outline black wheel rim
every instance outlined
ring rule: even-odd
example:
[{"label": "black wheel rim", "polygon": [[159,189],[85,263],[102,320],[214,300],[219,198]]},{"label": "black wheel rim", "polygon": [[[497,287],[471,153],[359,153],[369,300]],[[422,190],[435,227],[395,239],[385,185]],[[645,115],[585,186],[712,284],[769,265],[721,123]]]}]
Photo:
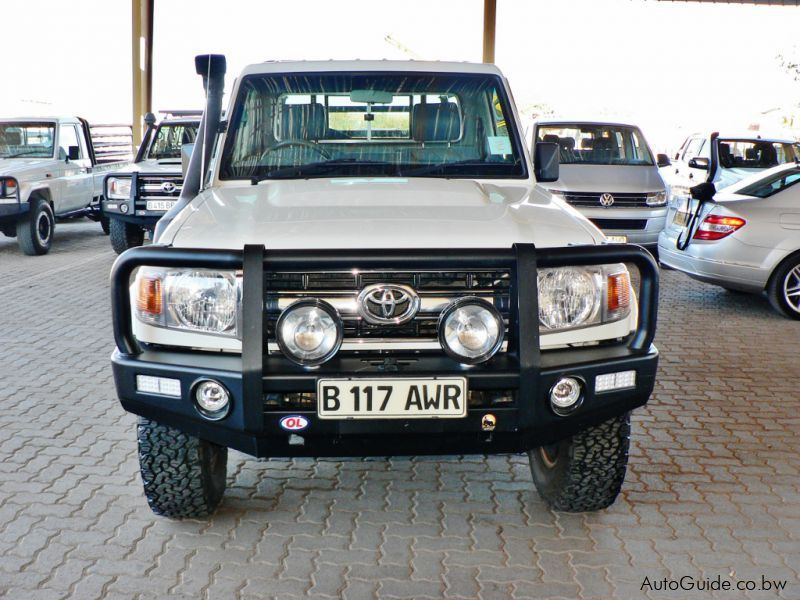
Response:
[{"label": "black wheel rim", "polygon": [[47,214],[44,212],[39,213],[36,227],[37,233],[40,243],[47,244],[51,234],[51,225]]}]

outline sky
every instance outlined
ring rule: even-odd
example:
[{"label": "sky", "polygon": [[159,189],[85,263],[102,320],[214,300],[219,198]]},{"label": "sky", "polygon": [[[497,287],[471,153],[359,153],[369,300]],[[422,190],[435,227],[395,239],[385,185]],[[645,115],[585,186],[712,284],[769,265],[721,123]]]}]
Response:
[{"label": "sky", "polygon": [[[800,61],[796,34],[800,8],[640,0],[497,0],[496,63],[508,78],[517,104],[525,116],[543,111],[567,117],[620,119],[640,125],[656,151],[672,151],[691,131],[742,130],[758,125],[764,132],[778,132],[783,114],[800,114],[800,84],[781,66],[780,55]],[[155,0],[153,109],[202,108],[202,85],[193,68],[193,56],[204,52],[224,53],[228,59],[227,89],[244,65],[274,59],[410,59],[481,61],[483,0],[405,0],[401,3],[310,0]],[[0,116],[77,114],[95,122],[131,122],[131,9],[129,0],[3,0],[4,50],[0,67],[6,83],[0,99]]]}]

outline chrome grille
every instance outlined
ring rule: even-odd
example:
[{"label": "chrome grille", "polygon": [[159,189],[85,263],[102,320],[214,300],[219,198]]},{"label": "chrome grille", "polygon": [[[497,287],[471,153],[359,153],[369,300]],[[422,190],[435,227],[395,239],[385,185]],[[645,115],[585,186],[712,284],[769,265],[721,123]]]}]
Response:
[{"label": "chrome grille", "polygon": [[[146,175],[137,177],[137,183],[138,190],[137,199],[142,203],[141,208],[144,209],[148,200],[177,200],[181,194],[183,180],[181,175]],[[175,186],[172,191],[165,191],[162,186],[169,182]]]},{"label": "chrome grille", "polygon": [[[344,342],[372,342],[418,349],[437,348],[437,325],[440,312],[453,300],[465,296],[478,296],[493,304],[503,316],[507,326],[510,307],[510,270],[476,270],[452,272],[415,272],[395,271],[276,273],[265,273],[266,285],[266,322],[268,342],[275,344],[275,326],[282,311],[296,301],[305,298],[314,298],[326,301],[338,310],[344,324]],[[363,320],[357,312],[357,296],[364,287],[380,283],[402,284],[412,287],[420,297],[420,308],[415,318],[407,323],[399,325],[373,325]],[[418,342],[428,342],[427,346]]]},{"label": "chrome grille", "polygon": [[[601,195],[606,192],[592,193],[594,192],[564,192],[563,195],[565,200],[571,205],[585,207],[602,207],[600,201]],[[608,192],[614,197],[614,204],[607,208],[611,209],[615,208],[648,207],[646,202],[647,196],[641,193],[620,193]]]}]

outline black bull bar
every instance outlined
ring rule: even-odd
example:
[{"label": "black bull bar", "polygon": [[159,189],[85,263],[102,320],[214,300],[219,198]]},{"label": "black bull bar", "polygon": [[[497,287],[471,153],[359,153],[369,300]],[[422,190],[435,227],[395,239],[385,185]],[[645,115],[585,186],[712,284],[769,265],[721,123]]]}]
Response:
[{"label": "black bull bar", "polygon": [[[504,432],[526,435],[535,430],[537,443],[549,443],[596,422],[646,403],[652,390],[658,353],[652,345],[656,329],[658,294],[658,267],[650,254],[638,245],[616,244],[539,249],[530,244],[517,244],[507,249],[358,250],[266,250],[262,245],[247,245],[241,250],[184,249],[152,245],[128,250],[118,258],[111,272],[112,318],[117,351],[114,358],[118,392],[126,409],[255,455],[349,454],[342,446],[339,452],[316,449],[277,449],[273,438],[288,434],[277,427],[277,419],[264,419],[264,393],[313,392],[319,377],[376,376],[358,372],[357,360],[339,355],[315,370],[304,369],[284,358],[267,355],[265,314],[266,271],[383,270],[456,270],[507,269],[511,272],[510,307],[507,351],[484,364],[467,369],[445,356],[429,357],[418,362],[422,369],[376,375],[405,376],[462,375],[468,377],[470,390],[510,388],[516,390],[518,400],[513,408],[470,410],[467,418],[418,421],[412,426],[422,432],[453,433],[480,430],[481,417],[488,411],[498,415],[498,435]],[[241,360],[218,359],[240,371],[234,395],[239,403],[236,414],[218,423],[206,423],[197,413],[178,415],[156,409],[151,405],[131,397],[130,386],[121,385],[117,368],[140,366],[141,373],[156,365],[158,354],[140,346],[133,334],[129,285],[134,270],[141,266],[236,270],[243,271]],[[539,268],[596,265],[620,262],[634,264],[639,272],[638,317],[636,329],[621,342],[595,347],[540,351],[539,334],[537,272]],[[555,416],[544,402],[524,401],[536,397],[560,375],[580,367],[586,376],[631,365],[648,373],[639,389],[608,397],[605,405],[591,403],[568,418]],[[313,433],[328,436],[375,433],[374,421],[318,421]],[[211,374],[216,370],[208,353],[187,350],[168,354],[174,365],[176,356],[196,356]],[[379,430],[384,433],[408,434],[408,421],[396,420]],[[508,443],[496,446],[502,450],[516,451],[526,445],[511,436]],[[473,448],[468,442],[451,448]],[[273,437],[267,452],[265,438]],[[410,453],[422,453],[415,446]]]}]

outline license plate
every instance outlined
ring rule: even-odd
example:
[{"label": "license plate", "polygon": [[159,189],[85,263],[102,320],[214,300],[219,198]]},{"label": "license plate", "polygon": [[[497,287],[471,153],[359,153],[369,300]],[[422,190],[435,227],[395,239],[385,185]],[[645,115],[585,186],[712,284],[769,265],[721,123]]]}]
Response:
[{"label": "license plate", "polygon": [[683,212],[679,211],[675,213],[673,220],[674,224],[680,227],[684,227],[689,223],[690,216],[688,212]]},{"label": "license plate", "polygon": [[623,235],[606,235],[606,237],[609,242],[616,243],[627,243],[627,236]]},{"label": "license plate", "polygon": [[466,379],[462,377],[410,379],[385,378],[373,379],[326,379],[317,381],[318,415],[319,419],[390,419],[455,418],[465,417],[467,413],[467,388]]},{"label": "license plate", "polygon": [[175,203],[175,201],[159,200],[154,201],[147,201],[146,206],[147,211],[166,211],[170,209]]}]

